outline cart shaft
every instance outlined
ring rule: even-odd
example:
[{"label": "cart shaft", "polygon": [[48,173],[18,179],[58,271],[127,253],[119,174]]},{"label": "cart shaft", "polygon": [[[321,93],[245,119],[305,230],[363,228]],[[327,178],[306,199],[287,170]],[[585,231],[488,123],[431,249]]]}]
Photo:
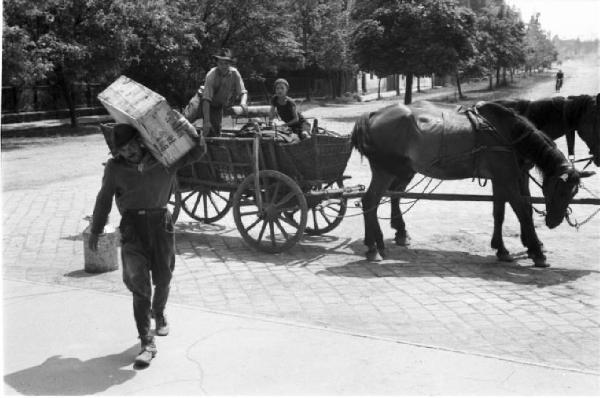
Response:
[{"label": "cart shaft", "polygon": [[[458,194],[446,193],[424,193],[395,191],[386,191],[385,196],[392,198],[421,199],[427,200],[450,201],[493,201],[493,195],[487,195]],[[313,190],[306,193],[307,197],[326,199],[329,197],[333,198],[337,198],[341,197],[349,199],[362,197],[365,193],[365,186],[352,186],[341,189]],[[577,204],[600,205],[600,198],[581,198],[571,200],[570,204]],[[546,203],[544,197],[531,197],[529,202],[540,204]]]}]

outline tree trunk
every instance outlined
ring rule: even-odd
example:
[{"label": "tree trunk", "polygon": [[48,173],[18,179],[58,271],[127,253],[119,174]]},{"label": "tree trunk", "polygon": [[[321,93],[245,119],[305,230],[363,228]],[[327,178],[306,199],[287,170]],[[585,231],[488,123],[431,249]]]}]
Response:
[{"label": "tree trunk", "polygon": [[62,66],[58,65],[55,70],[57,78],[57,83],[66,101],[68,106],[71,123],[71,127],[75,128],[78,125],[75,110],[75,106],[72,95],[71,90],[62,70]]},{"label": "tree trunk", "polygon": [[395,85],[396,95],[399,96],[400,96],[400,76],[399,74],[395,74]]},{"label": "tree trunk", "polygon": [[377,98],[378,100],[381,99],[381,78],[378,77],[378,96]]},{"label": "tree trunk", "polygon": [[413,74],[414,73],[410,72],[406,74],[406,82],[405,89],[404,104],[407,105],[411,104],[412,100],[412,90]]},{"label": "tree trunk", "polygon": [[460,78],[460,76],[458,72],[456,72],[456,76],[455,74],[459,99],[463,99],[465,98],[462,92]]},{"label": "tree trunk", "polygon": [[493,89],[493,76],[490,72],[489,77],[489,90],[492,91]]},{"label": "tree trunk", "polygon": [[367,93],[366,72],[362,72],[361,75],[361,90],[363,95]]},{"label": "tree trunk", "polygon": [[503,67],[502,70],[502,81],[503,86],[507,86],[507,72],[506,67]]},{"label": "tree trunk", "polygon": [[497,67],[496,70],[496,87],[499,87],[500,83],[500,67]]},{"label": "tree trunk", "polygon": [[421,93],[420,77],[417,77],[417,92],[420,93]]}]

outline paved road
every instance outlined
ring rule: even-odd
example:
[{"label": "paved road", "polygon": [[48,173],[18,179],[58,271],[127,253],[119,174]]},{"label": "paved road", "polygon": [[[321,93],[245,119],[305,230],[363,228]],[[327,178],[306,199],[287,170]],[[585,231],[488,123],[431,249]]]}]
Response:
[{"label": "paved road", "polygon": [[[599,256],[600,218],[596,217],[578,231],[564,224],[550,231],[536,218],[539,236],[544,243],[551,268],[542,270],[533,268],[520,243],[518,223],[509,211],[504,231],[508,248],[518,256],[514,264],[497,263],[489,244],[492,226],[491,203],[453,203],[420,201],[405,217],[414,242],[409,249],[392,246],[393,232],[383,219],[390,214],[385,205],[380,211],[383,230],[391,249],[390,258],[376,264],[363,261],[361,210],[353,207],[338,229],[322,237],[308,237],[286,254],[272,255],[255,252],[244,245],[230,215],[213,225],[203,225],[184,217],[178,224],[178,253],[172,301],[213,310],[285,320],[430,347],[600,374],[600,343]],[[3,142],[2,165],[3,189],[3,278],[40,282],[125,294],[119,271],[98,275],[84,274],[81,232],[86,226],[83,216],[90,215],[108,151],[100,135]],[[340,132],[349,132],[355,119],[360,113],[382,107],[384,102],[313,108],[306,114],[320,118],[321,124]],[[566,76],[562,95],[600,92],[596,66],[567,62],[562,66]],[[352,176],[350,184],[369,183],[369,166],[354,153],[345,173]],[[475,181],[444,182],[436,192],[490,193],[490,187],[479,187]],[[554,95],[553,83],[545,83],[523,94],[532,98]],[[579,196],[600,195],[599,179],[594,177],[585,183],[590,192],[582,191]],[[588,205],[574,208],[577,219],[583,219],[596,209]],[[580,157],[588,153],[579,140],[576,147]],[[111,222],[119,221],[114,213]]]}]

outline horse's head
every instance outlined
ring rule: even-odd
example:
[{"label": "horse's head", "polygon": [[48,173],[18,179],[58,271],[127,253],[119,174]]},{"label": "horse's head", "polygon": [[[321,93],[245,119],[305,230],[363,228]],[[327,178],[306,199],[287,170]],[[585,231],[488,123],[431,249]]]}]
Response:
[{"label": "horse's head", "polygon": [[543,184],[543,193],[545,198],[546,212],[545,223],[551,229],[556,227],[561,224],[566,214],[568,205],[578,191],[579,186],[581,179],[594,175],[594,171],[579,171],[572,167],[568,166],[561,169],[555,174],[545,177]]},{"label": "horse's head", "polygon": [[592,155],[594,164],[600,167],[600,93],[595,98],[585,95],[568,97],[569,100],[580,102],[580,112],[577,112],[580,116],[574,121],[573,126],[578,132],[581,139],[585,142],[589,149],[589,153]]}]

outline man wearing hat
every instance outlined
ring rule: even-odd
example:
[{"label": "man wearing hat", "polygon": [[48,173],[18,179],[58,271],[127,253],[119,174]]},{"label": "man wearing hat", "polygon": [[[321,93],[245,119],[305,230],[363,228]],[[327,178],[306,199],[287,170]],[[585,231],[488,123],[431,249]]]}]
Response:
[{"label": "man wearing hat", "polygon": [[217,66],[212,68],[207,74],[205,79],[204,90],[199,90],[197,94],[184,111],[184,116],[194,123],[196,110],[200,106],[202,111],[204,136],[215,136],[220,134],[224,107],[232,106],[239,97],[242,108],[247,112],[247,91],[239,71],[231,65],[236,62],[230,49],[223,48],[216,54],[212,56],[216,59]]},{"label": "man wearing hat", "polygon": [[[97,196],[93,214],[89,247],[93,251],[97,250],[99,236],[103,231],[111,210],[113,198],[122,217],[119,228],[122,242],[121,254],[123,266],[123,281],[133,295],[134,318],[141,343],[141,351],[134,361],[137,366],[147,366],[156,354],[157,350],[151,330],[151,317],[154,316],[156,324],[155,335],[164,336],[169,333],[169,327],[164,312],[170,289],[170,283],[175,263],[174,247],[175,243],[171,215],[166,207],[170,197],[178,168],[202,156],[201,146],[197,145],[180,160],[168,168],[159,163],[143,145],[137,129],[127,124],[118,124],[114,126],[113,152],[115,156],[106,163],[101,188]],[[194,138],[199,143],[199,137]]]}]

